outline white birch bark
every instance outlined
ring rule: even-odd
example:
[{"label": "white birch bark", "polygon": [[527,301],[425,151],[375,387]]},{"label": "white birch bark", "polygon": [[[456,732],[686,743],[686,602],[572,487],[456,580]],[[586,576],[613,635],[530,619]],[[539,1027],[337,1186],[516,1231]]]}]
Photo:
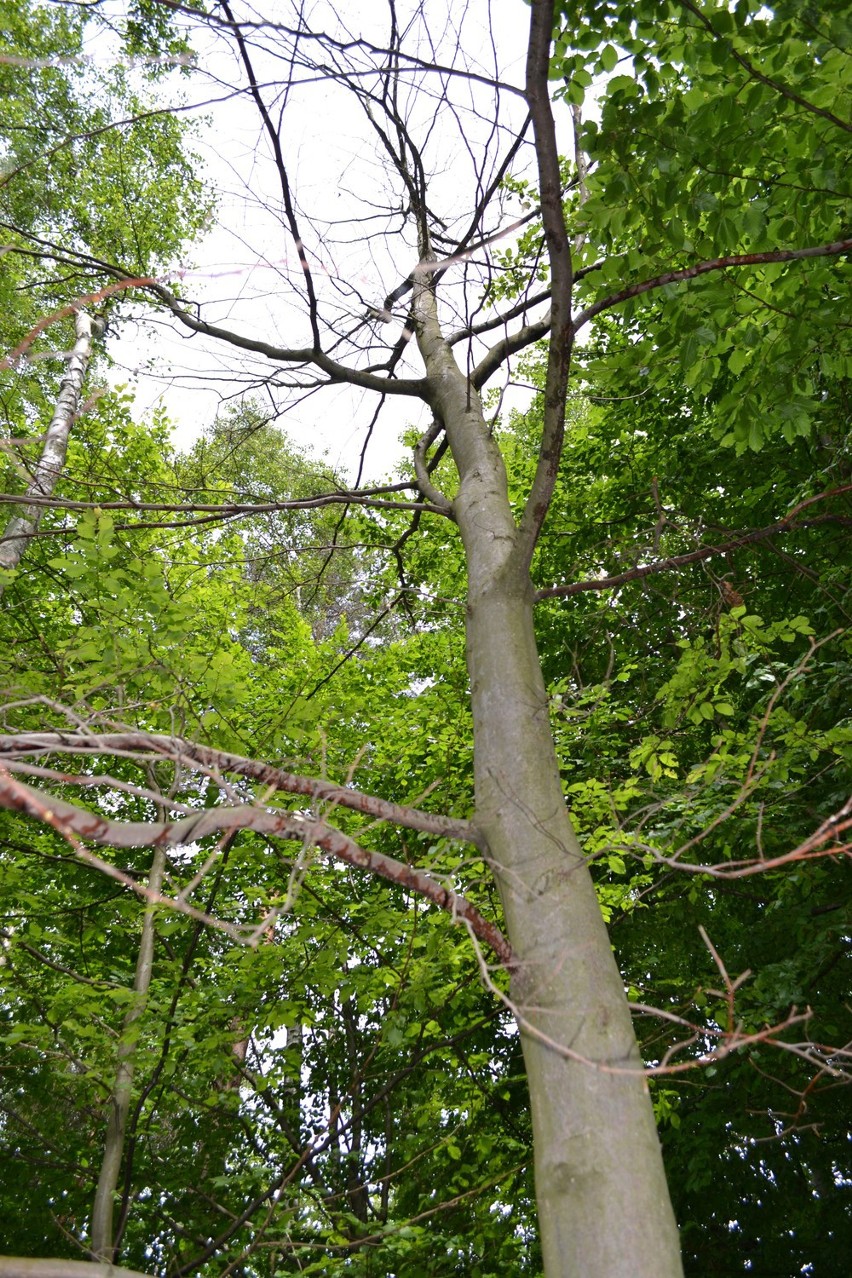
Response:
[{"label": "white birch bark", "polygon": [[[83,310],[76,313],[76,341],[61,383],[54,414],[44,438],[42,453],[26,491],[21,497],[21,510],[10,519],[0,540],[0,568],[13,569],[17,567],[26,549],[29,539],[38,528],[45,507],[32,499],[50,497],[63,471],[71,429],[79,408],[82,385],[92,356],[95,327],[90,316]],[[0,596],[5,587],[0,580]]]}]

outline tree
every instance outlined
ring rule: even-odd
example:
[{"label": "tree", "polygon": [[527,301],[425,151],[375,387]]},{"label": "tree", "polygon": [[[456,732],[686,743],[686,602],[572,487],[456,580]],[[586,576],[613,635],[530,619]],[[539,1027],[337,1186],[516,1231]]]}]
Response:
[{"label": "tree", "polygon": [[[705,537],[706,509],[677,525],[651,473],[652,537],[613,552],[578,516],[592,495],[618,520],[620,482],[565,486],[594,448],[594,415],[565,424],[569,382],[599,396],[653,401],[648,458],[666,460],[665,433],[720,441],[734,459],[779,434],[792,445],[827,429],[849,370],[848,338],[837,318],[837,263],[851,244],[841,236],[840,32],[834,19],[802,17],[795,6],[591,4],[570,12],[533,0],[523,90],[467,61],[462,36],[439,41],[423,11],[403,23],[391,5],[383,41],[353,36],[332,20],[258,20],[223,3],[206,13],[147,4],[133,27],[160,48],[186,20],[231,41],[261,122],[300,271],[290,297],[303,305],[298,336],[283,346],[218,323],[121,246],[92,253],[58,227],[37,230],[10,212],[11,253],[73,270],[79,296],[152,302],[189,331],[266,362],[269,398],[340,386],[425,407],[408,479],[378,489],[346,489],[311,475],[311,496],[257,493],[258,475],[224,471],[229,497],[214,497],[198,450],[178,474],[146,474],[145,500],[97,477],[91,492],[26,493],[28,505],[79,513],[69,549],[44,563],[39,607],[55,626],[49,670],[16,676],[3,744],[2,804],[36,822],[43,860],[66,839],[78,861],[118,878],[120,911],[134,891],[160,919],[159,861],[145,864],[134,849],[173,849],[165,900],[194,922],[166,952],[177,989],[186,990],[203,923],[257,951],[226,985],[215,939],[204,942],[218,976],[205,1083],[236,1131],[247,1120],[221,1066],[262,1018],[256,978],[286,960],[288,1036],[275,1138],[238,1152],[197,1128],[180,1145],[222,1191],[206,1211],[229,1218],[219,1233],[198,1213],[184,1236],[179,1213],[147,1247],[182,1273],[201,1267],[227,1244],[256,1257],[268,1203],[285,1218],[292,1165],[255,1193],[259,1166],[284,1134],[338,1231],[324,1240],[352,1272],[369,1272],[372,1210],[362,1165],[384,1141],[386,1186],[403,1163],[364,1093],[370,1054],[357,1041],[376,1026],[375,974],[347,961],[342,991],[335,948],[304,898],[313,881],[326,906],[340,888],[309,860],[323,854],[391,881],[391,896],[338,904],[349,937],[387,925],[387,899],[424,897],[467,925],[489,991],[510,1008],[520,1031],[531,1114],[542,1265],[546,1274],[679,1274],[682,1265],[649,1092],[624,987],[600,909],[627,908],[641,882],[617,892],[588,867],[603,820],[578,843],[564,798],[576,788],[591,814],[600,777],[557,752],[533,618],[541,603],[543,637],[572,630],[559,600],[644,581],[803,529],[814,506],[827,527],[842,521],[843,481],[761,514],[761,526]],[[322,76],[364,111],[393,192],[377,217],[406,257],[393,285],[362,298],[358,273],[334,269],[332,236],[307,232],[279,112],[291,93]],[[211,525],[298,511],[313,503],[346,513],[324,544],[366,542],[398,568],[397,586],[353,643],[341,629],[312,641],[296,608],[273,602],[286,574],[273,561],[256,574],[210,572],[214,556],[257,554],[257,543]],[[667,681],[644,669],[633,693],[692,725],[680,745],[696,780],[712,782],[722,761],[752,801],[747,740],[708,741],[705,725],[728,704],[721,689],[757,653],[810,630],[806,618],[788,617],[768,634],[736,603],[741,582],[721,573],[715,644],[692,631]],[[412,807],[417,739],[400,748],[411,705],[437,714],[442,698],[413,681],[426,649],[448,643],[434,550],[448,535],[465,600],[465,667],[473,747],[458,750],[441,796]],[[520,430],[498,433],[480,398],[493,377],[545,336],[549,341],[536,404]],[[120,1059],[141,1061],[156,1086],[184,1022],[163,992],[165,1034],[140,1042],[139,984],[128,994],[133,959],[122,949]],[[832,786],[786,853],[790,865],[840,850],[848,816]],[[796,1019],[739,1030],[732,1002],[724,1037],[709,1023],[680,1049],[699,1062],[784,1036]],[[297,950],[308,945],[327,1010],[347,1027],[334,1055],[299,1030],[323,1001],[299,992]],[[336,1078],[318,1149],[298,1129],[318,1092],[297,1093],[312,1052]],[[381,799],[354,789],[344,761],[369,741],[365,710],[372,701],[383,721],[365,773],[388,782]],[[675,755],[660,733],[632,734],[636,762],[655,782],[670,779]],[[371,637],[392,637],[391,603],[426,628],[417,645],[367,661]],[[690,862],[660,834],[641,842],[632,822],[623,838],[654,867]],[[549,84],[571,105],[576,155],[567,166],[558,152]],[[434,130],[435,115],[459,127],[449,207],[436,177],[448,139]],[[554,504],[578,511],[573,561],[553,554]],[[109,1260],[135,1213],[128,1180],[119,1235],[106,1223],[91,1251]],[[841,1069],[847,1057],[813,1043],[799,1049],[812,1068]],[[300,848],[284,881],[264,857],[284,839]],[[653,796],[676,840],[683,790]],[[581,120],[584,90],[602,74],[600,123]],[[706,823],[688,846],[698,846],[725,811],[709,785]],[[596,708],[586,744],[611,741],[612,724]],[[370,599],[369,582],[355,581],[349,611],[357,621]],[[177,524],[190,530],[186,558],[163,540]],[[487,1020],[480,991],[462,999],[459,1013]],[[423,835],[451,857],[441,872],[416,840]],[[368,817],[410,832],[412,843],[369,829]],[[82,806],[74,788],[97,780],[104,798]],[[285,51],[287,80],[271,83],[267,67]],[[164,1101],[160,1132],[185,1120]],[[124,849],[120,867],[88,844]],[[285,523],[284,556],[304,535]],[[719,957],[726,1002],[738,989]],[[643,796],[625,777],[621,807]],[[470,184],[462,195],[459,156],[468,156]],[[594,321],[590,345],[575,350],[577,334]],[[425,758],[442,749],[435,720]],[[582,698],[571,678],[554,695]],[[222,887],[235,854],[247,864]],[[672,1054],[649,1056],[671,1072]],[[562,745],[574,740],[556,715]]]},{"label": "tree", "polygon": [[[845,498],[836,496],[832,517],[798,532],[730,548],[726,554],[644,577],[634,575],[637,549],[658,544],[657,563],[691,551],[693,518],[700,517],[707,535],[728,540],[738,527],[766,528],[779,505],[791,510],[845,466],[831,439],[766,442],[760,453],[765,480],[755,483],[752,454],[720,448],[704,412],[681,391],[681,402],[618,398],[586,411],[569,430],[553,512],[540,546],[542,579],[581,582],[605,570],[624,579],[616,590],[574,592],[571,611],[541,603],[538,626],[564,781],[633,1004],[661,1012],[636,1023],[645,1062],[676,1064],[692,1036],[721,1045],[733,1028],[748,1035],[807,1011],[806,1033],[794,1026],[781,1036],[789,1043],[849,1041],[850,1025],[841,1009],[848,956],[842,862],[765,864],[808,840],[820,813],[842,811],[848,800],[849,725],[840,688],[849,676]],[[808,1266],[816,1273],[833,1274],[852,1227],[848,1191],[834,1173],[848,1121],[848,1093],[815,1064],[762,1042],[710,1064],[700,1087],[693,1073],[664,1072],[652,1083],[676,1214],[682,1223],[686,1271],[731,1273],[755,1264],[780,1274]],[[724,959],[730,981],[743,978],[729,1010],[724,983],[700,931]],[[701,888],[682,868],[685,862],[717,867]],[[576,528],[568,492],[586,493],[584,515]]]}]

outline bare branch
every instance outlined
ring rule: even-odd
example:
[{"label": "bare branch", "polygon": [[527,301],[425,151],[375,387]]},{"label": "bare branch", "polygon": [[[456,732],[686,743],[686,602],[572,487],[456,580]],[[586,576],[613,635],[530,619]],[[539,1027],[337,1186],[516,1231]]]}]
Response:
[{"label": "bare branch", "polygon": [[[13,368],[19,359],[24,356],[39,335],[54,323],[73,315],[79,314],[84,308],[101,305],[115,295],[136,288],[142,288],[157,283],[152,277],[140,277],[124,275],[120,278],[92,292],[81,295],[72,302],[42,317],[29,331],[13,350],[0,359],[0,372]],[[98,262],[93,264],[102,269],[110,269],[106,264]]]},{"label": "bare branch", "polygon": [[498,315],[474,325],[469,325],[457,330],[448,336],[447,341],[450,346],[474,336],[480,335],[498,328],[504,328],[511,320],[519,317],[537,305],[550,300],[550,289],[546,288],[530,297],[524,298],[504,312]]},{"label": "bare branch", "polygon": [[690,862],[680,859],[679,852],[668,858],[649,846],[642,849],[644,854],[650,854],[656,862],[689,874],[701,875],[715,879],[738,879],[761,874],[803,861],[831,857],[842,857],[852,860],[852,841],[840,838],[852,829],[852,797],[839,810],[820,824],[816,831],[794,848],[775,857],[732,860],[711,865]]},{"label": "bare branch", "polygon": [[[245,944],[245,937],[238,927],[218,919],[206,912],[178,899],[168,897],[139,882],[131,875],[93,853],[80,842],[71,823],[55,810],[61,801],[50,798],[16,780],[6,768],[0,767],[0,806],[28,815],[56,830],[68,843],[79,861],[123,886],[153,904],[159,904],[180,912],[207,926],[226,934],[238,943]],[[79,815],[84,823],[93,819],[93,814],[65,803],[64,807],[75,815]],[[143,843],[134,843],[127,846],[148,846]]]},{"label": "bare branch", "polygon": [[[446,513],[442,506],[426,502],[395,501],[366,495],[372,490],[341,490],[312,497],[273,502],[225,503],[147,503],[129,499],[98,502],[75,501],[32,494],[28,499],[28,504],[41,508],[69,510],[109,510],[174,513],[187,512],[211,515],[208,519],[198,518],[187,521],[185,526],[257,515],[318,508],[331,505],[360,505],[380,509],[417,510],[438,514]],[[0,504],[19,504],[22,499],[20,495],[0,493]],[[121,526],[131,529],[157,525],[129,523]],[[415,487],[410,483],[404,487]]]},{"label": "bare branch", "polygon": [[314,349],[318,352],[321,346],[318,317],[318,307],[313,278],[296,216],[278,131],[275,127],[264,102],[240,24],[236,22],[227,0],[221,0],[222,7],[236,39],[240,56],[248,78],[251,95],[255,103],[273,150],[274,160],[281,187],[287,223],[298,254],[308,296],[310,324],[314,341]]},{"label": "bare branch", "polygon": [[488,380],[509,357],[525,349],[547,335],[551,329],[551,316],[549,311],[542,319],[526,325],[505,337],[491,348],[471,373],[471,384],[480,390]]},{"label": "bare branch", "polygon": [[107,755],[136,758],[141,755],[178,762],[188,766],[199,765],[211,775],[235,774],[256,781],[273,790],[307,797],[317,802],[326,802],[414,830],[471,843],[485,851],[484,836],[471,822],[429,813],[371,796],[349,787],[291,773],[267,764],[178,738],[132,731],[98,734],[81,731],[65,733],[43,732],[0,736],[0,758],[11,760],[17,757],[60,753],[92,756]]},{"label": "bare branch", "polygon": [[[549,311],[542,318],[512,333],[508,333],[485,354],[471,374],[471,382],[479,390],[507,359],[547,335],[551,328],[551,315]],[[477,335],[506,325],[508,321],[522,315],[535,306],[551,298],[551,289],[547,288],[517,303],[499,316],[475,326],[459,329],[448,338],[448,344],[452,345],[471,336]],[[598,260],[571,273],[575,283],[600,269],[603,264],[602,260]],[[578,326],[573,323],[575,331]]]},{"label": "bare branch", "polygon": [[[508,970],[515,964],[511,949],[503,934],[468,901],[428,873],[379,852],[366,849],[325,821],[284,811],[265,809],[250,804],[213,808],[176,821],[126,822],[105,817],[52,795],[47,796],[15,779],[6,768],[0,768],[0,807],[19,812],[51,826],[70,841],[78,857],[124,883],[149,900],[214,922],[179,899],[163,898],[90,853],[77,841],[84,838],[97,844],[123,848],[154,847],[170,848],[187,846],[212,835],[247,829],[267,836],[294,840],[306,846],[315,846],[354,867],[368,871],[427,898],[455,918],[468,924],[476,935],[485,941]],[[220,928],[241,941],[251,943],[260,936],[256,927],[247,937],[231,925],[215,923]]]},{"label": "bare branch", "polygon": [[134,281],[134,286],[144,286],[164,302],[180,322],[193,331],[212,337],[240,349],[263,355],[276,362],[317,367],[332,384],[348,384],[385,394],[406,396],[428,399],[428,379],[400,379],[383,377],[339,363],[323,352],[313,348],[290,348],[278,347],[261,339],[251,338],[193,316],[163,284],[150,279],[143,281]]},{"label": "bare branch", "polygon": [[414,464],[419,488],[425,497],[437,506],[443,506],[445,515],[452,516],[452,504],[441,491],[432,483],[426,463],[426,454],[431,445],[437,440],[443,429],[441,423],[436,420],[425,434],[419,440],[414,451]]}]

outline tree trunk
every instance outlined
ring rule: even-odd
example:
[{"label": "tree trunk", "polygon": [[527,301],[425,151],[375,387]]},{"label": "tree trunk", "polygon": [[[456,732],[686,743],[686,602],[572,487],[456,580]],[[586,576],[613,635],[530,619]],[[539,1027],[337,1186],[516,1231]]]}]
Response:
[{"label": "tree trunk", "polygon": [[[93,1206],[90,1249],[93,1259],[112,1265],[114,1258],[113,1212],[115,1196],[124,1150],[124,1142],[132,1091],[136,1049],[134,1026],[144,1011],[153,970],[154,940],[155,936],[154,917],[155,906],[151,902],[145,909],[133,987],[135,997],[124,1019],[117,1054],[118,1058],[99,1178]],[[154,853],[148,884],[152,892],[160,893],[166,859],[165,849],[158,847]]]},{"label": "tree trunk", "polygon": [[[70,356],[67,370],[62,379],[53,417],[45,434],[42,453],[26,492],[21,498],[22,511],[11,518],[0,540],[0,568],[13,569],[18,566],[30,538],[39,526],[45,507],[31,500],[35,497],[50,497],[63,470],[71,428],[78,410],[82,385],[91,359],[96,325],[83,310],[77,312],[75,322],[76,342]],[[0,596],[6,585],[0,579]]]},{"label": "tree trunk", "polygon": [[510,569],[493,578],[471,557],[468,602],[468,664],[471,677],[475,751],[476,821],[486,834],[505,912],[508,937],[520,961],[510,991],[522,1033],[534,1129],[536,1190],[546,1274],[594,1278],[668,1278],[681,1273],[677,1232],[669,1199],[651,1105],[624,991],[588,871],[567,814],[548,719],[546,696],[534,639],[530,584],[513,581]]},{"label": "tree trunk", "polygon": [[485,832],[504,907],[508,937],[519,961],[510,994],[522,1036],[533,1120],[537,1206],[547,1278],[675,1278],[682,1273],[677,1230],[667,1188],[651,1103],[626,999],[590,875],[566,810],[548,715],[547,699],[533,630],[533,591],[527,568],[528,556],[510,507],[505,469],[474,392],[441,335],[428,264],[423,265],[415,292],[416,332],[432,390],[432,407],[445,430],[461,483],[451,507],[465,546],[467,562],[467,656],[474,725],[476,824]]}]

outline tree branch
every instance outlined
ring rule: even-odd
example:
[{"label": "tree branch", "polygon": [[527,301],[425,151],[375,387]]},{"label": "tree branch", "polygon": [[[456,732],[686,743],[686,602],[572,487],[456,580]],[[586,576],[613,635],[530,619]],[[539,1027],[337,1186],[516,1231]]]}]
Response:
[{"label": "tree branch", "polygon": [[540,531],[547,514],[555,485],[563,447],[566,399],[574,332],[571,313],[573,275],[571,248],[564,220],[562,182],[553,116],[549,96],[550,49],[554,20],[554,0],[533,0],[527,62],[527,99],[533,123],[539,178],[541,215],[551,272],[550,338],[545,383],[542,433],[536,470],[520,521],[517,551],[524,568],[528,570]]},{"label": "tree branch", "polygon": [[705,547],[606,577],[538,589],[533,596],[536,602],[549,598],[570,596],[584,592],[614,589],[631,581],[671,570],[762,541],[778,533],[826,523],[837,523],[852,527],[852,518],[838,515],[824,515],[802,520],[797,519],[798,514],[816,502],[852,491],[850,484],[815,495],[800,503],[783,518],[764,528],[739,534],[728,541]]},{"label": "tree branch", "polygon": [[452,505],[448,498],[433,484],[427,466],[426,455],[431,445],[437,440],[443,429],[442,424],[436,419],[426,433],[419,439],[414,451],[414,464],[418,485],[423,495],[436,506],[441,506],[448,517],[452,517]]},{"label": "tree branch", "polygon": [[719,880],[732,880],[761,874],[803,861],[831,857],[852,858],[852,842],[847,838],[841,842],[841,837],[852,831],[852,797],[838,811],[823,821],[813,834],[789,851],[770,858],[760,857],[727,861],[711,865],[684,861],[678,852],[668,857],[646,845],[642,847],[641,856],[651,855],[655,862],[675,870]]},{"label": "tree branch", "polygon": [[477,390],[481,389],[507,358],[525,349],[548,334],[551,329],[551,315],[549,311],[541,320],[525,325],[511,334],[507,334],[500,342],[494,345],[472,371],[470,379],[472,384]]},{"label": "tree branch", "polygon": [[178,320],[191,330],[219,340],[238,348],[262,355],[276,362],[314,366],[326,375],[331,383],[350,384],[381,393],[418,397],[424,399],[428,397],[428,384],[426,379],[400,379],[382,377],[341,364],[323,352],[313,348],[282,348],[259,339],[251,338],[192,316],[180,303],[171,291],[155,280],[148,279],[134,282],[155,294],[168,307]]},{"label": "tree branch", "polygon": [[[487,352],[473,371],[471,377],[472,384],[480,389],[506,359],[548,334],[551,328],[551,315],[549,311],[542,319],[525,326],[513,333],[507,334]],[[552,290],[548,288],[518,303],[500,316],[469,328],[458,330],[447,339],[450,346],[470,336],[477,335],[502,326],[509,320],[521,315],[531,307],[550,299]],[[572,278],[575,283],[601,268],[603,264],[603,258],[572,272]],[[575,322],[572,328],[578,328]]]},{"label": "tree branch", "polygon": [[815,257],[840,255],[852,251],[852,238],[837,241],[827,244],[792,250],[780,250],[758,253],[734,255],[708,260],[683,269],[670,271],[648,280],[627,287],[596,302],[575,316],[573,323],[575,333],[586,323],[597,315],[624,301],[669,284],[697,277],[713,271],[734,267],[778,263]]},{"label": "tree branch", "polygon": [[457,330],[448,336],[447,343],[451,346],[471,337],[480,335],[498,328],[505,328],[508,322],[525,314],[528,310],[536,305],[549,300],[551,295],[549,287],[530,297],[523,299],[501,314],[473,325],[469,325]]},{"label": "tree branch", "polygon": [[273,123],[263,99],[240,24],[236,22],[227,0],[221,0],[222,8],[232,29],[249,83],[250,92],[259,113],[273,151],[274,161],[281,188],[287,222],[299,259],[304,278],[308,300],[310,321],[315,350],[319,352],[321,345],[318,315],[318,304],[313,279],[292,200],[290,186],[278,132]]},{"label": "tree branch", "polygon": [[187,765],[196,765],[215,774],[231,773],[256,781],[277,791],[295,794],[356,811],[379,820],[392,822],[413,830],[470,843],[485,851],[486,846],[483,834],[469,821],[423,812],[415,808],[390,802],[345,786],[288,772],[270,765],[178,738],[133,731],[98,734],[82,732],[40,732],[0,736],[0,758],[10,760],[18,757],[59,753],[85,755],[115,755],[134,758],[143,753],[159,759],[167,759]]},{"label": "tree branch", "polygon": [[[83,838],[97,844],[121,848],[155,847],[160,848],[183,847],[211,836],[246,829],[271,837],[297,841],[307,847],[318,847],[339,860],[418,893],[470,927],[474,934],[486,942],[509,971],[515,963],[510,945],[495,924],[484,918],[468,900],[450,889],[432,875],[379,852],[363,848],[351,838],[324,821],[285,811],[260,808],[249,804],[207,809],[175,821],[127,822],[109,818],[29,787],[12,776],[8,770],[0,767],[0,806],[23,814],[48,825],[70,839],[77,855],[91,863],[100,862],[76,842]],[[132,880],[127,884],[148,900],[188,911],[185,902],[162,897]],[[243,941],[253,941],[259,933],[256,927],[247,938],[231,925],[220,926]],[[101,861],[99,867],[115,875],[115,868]],[[125,881],[130,877],[119,871]]]},{"label": "tree branch", "polygon": [[[357,504],[373,508],[426,512],[440,514],[445,513],[442,506],[425,502],[396,501],[368,496],[366,492],[341,490],[337,492],[311,497],[274,502],[209,504],[205,503],[147,503],[128,499],[122,500],[95,502],[75,501],[45,496],[32,495],[27,498],[28,504],[42,508],[69,510],[109,510],[175,513],[187,512],[203,515],[208,514],[215,519],[229,519],[296,510],[314,509],[325,506]],[[0,493],[0,504],[20,504],[24,499],[21,495]],[[190,524],[211,522],[200,518],[190,521]],[[150,525],[127,524],[122,527],[145,527]],[[403,485],[413,488],[414,484]]]}]

